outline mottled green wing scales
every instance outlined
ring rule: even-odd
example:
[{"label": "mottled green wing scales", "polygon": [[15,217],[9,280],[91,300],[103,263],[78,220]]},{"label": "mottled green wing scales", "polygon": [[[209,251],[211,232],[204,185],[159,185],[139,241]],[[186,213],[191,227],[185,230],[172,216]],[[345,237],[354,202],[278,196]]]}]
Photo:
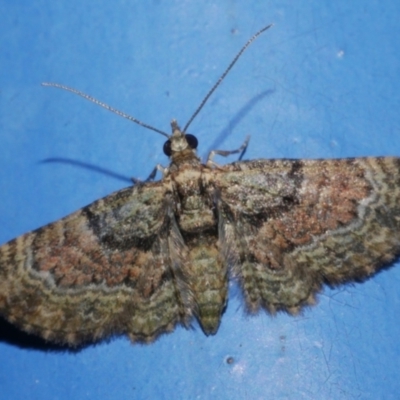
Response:
[{"label": "mottled green wing scales", "polygon": [[[0,247],[0,312],[11,322],[26,330],[53,341],[72,344],[95,340],[113,334],[128,334],[133,341],[150,341],[163,332],[172,330],[177,323],[189,324],[191,315],[190,295],[183,275],[174,273],[170,263],[169,220],[171,214],[168,210],[168,195],[163,185],[158,182],[119,191],[82,209],[54,223],[22,236]],[[179,258],[179,248],[174,243],[175,270],[180,267],[182,262]]]},{"label": "mottled green wing scales", "polygon": [[217,175],[216,184],[220,188],[221,236],[226,259],[230,257],[234,275],[240,280],[249,312],[257,312],[261,307],[269,311],[284,310],[295,313],[304,305],[313,304],[315,293],[320,290],[324,283],[335,284],[363,280],[393,260],[400,252],[400,159],[387,157],[334,160],[264,160],[236,163],[226,167],[226,171]]},{"label": "mottled green wing scales", "polygon": [[216,334],[227,301],[228,271],[240,282],[248,311],[254,313],[261,309],[273,312],[281,309],[295,314],[302,306],[313,303],[315,295],[325,283],[332,285],[366,279],[400,254],[400,158],[373,158],[326,160],[264,160],[241,162],[215,168],[202,165],[189,157],[190,163],[180,154],[182,165],[171,169],[160,182],[142,184],[117,192],[84,208],[69,216],[0,246],[0,314],[23,329],[53,341],[74,345],[103,338],[113,334],[126,334],[134,341],[150,342],[162,333],[170,331],[179,323],[188,326],[196,316],[206,334]]}]

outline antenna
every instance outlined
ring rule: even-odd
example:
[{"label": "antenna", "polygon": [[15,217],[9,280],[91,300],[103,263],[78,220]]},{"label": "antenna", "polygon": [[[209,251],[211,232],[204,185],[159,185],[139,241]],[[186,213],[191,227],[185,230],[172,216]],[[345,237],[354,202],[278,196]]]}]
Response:
[{"label": "antenna", "polygon": [[[170,139],[170,135],[139,120],[100,101],[93,97],[73,88],[61,84],[49,82],[42,82],[43,86],[53,87],[65,90],[71,92],[108,110],[141,126],[148,129],[156,132]],[[274,25],[270,24],[262,29],[252,36],[236,55],[233,60],[221,76],[209,91],[185,126],[182,132],[186,132],[189,126],[207,102],[209,98],[221,83],[238,60],[242,54],[253,41],[265,31]]]},{"label": "antenna", "polygon": [[104,108],[120,116],[138,124],[146,128],[154,131],[160,134],[169,138],[169,135],[164,132],[145,123],[144,123],[137,119],[108,105],[108,104],[102,102],[78,90],[71,88],[67,86],[55,83],[47,82],[43,82],[42,85],[45,86],[54,87],[62,89],[71,92]]},{"label": "antenna", "polygon": [[251,37],[248,41],[241,49],[234,58],[230,64],[221,76],[214,85],[209,91],[185,126],[183,132],[187,132],[187,129],[194,119],[205,105],[209,98],[221,83],[243,53],[254,40],[264,32],[274,25],[270,24],[259,31]]}]

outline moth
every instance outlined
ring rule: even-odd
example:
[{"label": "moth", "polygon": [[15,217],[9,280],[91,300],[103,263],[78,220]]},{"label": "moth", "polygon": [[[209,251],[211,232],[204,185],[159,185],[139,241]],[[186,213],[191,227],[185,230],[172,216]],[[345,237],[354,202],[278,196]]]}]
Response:
[{"label": "moth", "polygon": [[[313,304],[316,293],[326,284],[336,285],[365,279],[390,263],[400,252],[400,159],[392,157],[322,160],[293,160],[287,159],[239,161],[222,166],[213,161],[214,154],[226,155],[243,152],[248,142],[236,151],[214,151],[203,165],[196,154],[197,138],[187,133],[188,126],[249,44],[271,26],[266,26],[249,40],[205,98],[185,127],[181,130],[176,121],[171,121],[172,134],[168,135],[75,90],[56,84],[46,84],[72,91],[135,122],[167,136],[163,151],[171,158],[168,168],[157,167],[146,181],[116,192],[85,207],[62,219],[16,238],[0,247],[0,315],[18,327],[48,340],[73,346],[118,334],[126,334],[134,342],[149,342],[180,324],[188,328],[196,317],[205,334],[211,335],[217,332],[227,301],[229,277],[237,280],[243,293],[247,311],[253,314],[263,309],[271,313],[281,310],[296,314],[302,307]],[[162,172],[162,180],[154,180],[157,170]]]}]

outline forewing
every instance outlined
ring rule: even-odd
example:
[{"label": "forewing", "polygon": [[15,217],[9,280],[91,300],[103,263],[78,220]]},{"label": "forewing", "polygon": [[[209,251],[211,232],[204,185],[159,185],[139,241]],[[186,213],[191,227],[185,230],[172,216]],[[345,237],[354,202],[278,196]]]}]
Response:
[{"label": "forewing", "polygon": [[302,305],[313,302],[315,293],[320,289],[323,283],[335,284],[364,279],[392,261],[400,252],[400,159],[387,157],[331,160],[264,160],[235,163],[216,171],[215,183],[219,191],[218,204],[220,219],[220,239],[224,256],[240,281],[249,311],[254,312],[262,307],[272,312],[280,308],[295,313]]},{"label": "forewing", "polygon": [[[63,343],[77,344],[98,339],[116,333],[127,333],[132,340],[151,341],[162,332],[169,331],[179,322],[187,324],[191,316],[190,295],[180,269],[184,252],[178,249],[184,245],[177,237],[167,190],[161,181],[137,186],[119,191],[51,224],[17,238],[0,247],[0,312],[5,318],[29,332],[36,333],[47,339]],[[174,261],[170,257],[171,245],[174,249]]]}]

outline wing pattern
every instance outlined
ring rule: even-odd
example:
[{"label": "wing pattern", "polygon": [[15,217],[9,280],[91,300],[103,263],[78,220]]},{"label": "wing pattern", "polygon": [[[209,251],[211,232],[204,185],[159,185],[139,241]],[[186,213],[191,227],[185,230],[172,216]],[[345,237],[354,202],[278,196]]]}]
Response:
[{"label": "wing pattern", "polygon": [[284,310],[295,314],[305,305],[314,304],[314,297],[324,284],[334,285],[364,279],[388,264],[400,253],[400,159],[392,157],[327,160],[260,160],[234,163],[215,168],[199,164],[189,157],[186,163],[180,151],[178,162],[173,163],[161,181],[141,184],[116,192],[60,220],[14,239],[0,247],[0,314],[23,329],[53,341],[74,345],[116,334],[126,334],[134,341],[151,342],[161,333],[172,331],[177,323],[188,327],[193,317],[197,317],[206,335],[216,333],[227,301],[228,273],[241,284],[248,312]]},{"label": "wing pattern", "polygon": [[233,266],[234,275],[240,280],[249,312],[257,312],[261,307],[271,312],[282,309],[295,314],[303,304],[314,304],[314,295],[324,283],[335,285],[347,282],[363,280],[393,260],[400,251],[400,162],[399,158],[368,158],[328,160],[264,160],[235,163],[226,167],[227,171],[217,175],[216,184],[220,192],[221,236],[226,256]]},{"label": "wing pattern", "polygon": [[[179,251],[174,250],[174,264],[170,263],[171,234],[170,230],[171,224],[167,193],[163,185],[157,182],[119,191],[84,208],[63,219],[17,238],[0,247],[0,310],[5,317],[27,331],[36,333],[47,339],[74,344],[114,334],[127,333],[132,340],[150,341],[161,332],[170,331],[178,321],[186,325],[190,319],[192,304],[180,264]],[[183,244],[175,239],[175,249]]]}]

